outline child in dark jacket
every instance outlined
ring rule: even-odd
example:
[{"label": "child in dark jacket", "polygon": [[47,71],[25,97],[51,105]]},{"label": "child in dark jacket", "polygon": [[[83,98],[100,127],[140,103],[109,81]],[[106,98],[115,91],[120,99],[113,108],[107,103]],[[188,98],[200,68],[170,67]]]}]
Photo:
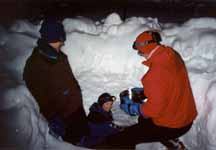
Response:
[{"label": "child in dark jacket", "polygon": [[97,102],[96,102],[91,105],[89,110],[90,110],[88,117],[88,122],[90,131],[90,135],[83,138],[80,144],[82,146],[90,148],[104,140],[106,136],[112,135],[117,133],[123,130],[123,128],[113,123],[112,111],[111,111],[113,103],[116,99],[116,97],[114,96],[112,96],[108,93],[104,93],[100,95]]}]

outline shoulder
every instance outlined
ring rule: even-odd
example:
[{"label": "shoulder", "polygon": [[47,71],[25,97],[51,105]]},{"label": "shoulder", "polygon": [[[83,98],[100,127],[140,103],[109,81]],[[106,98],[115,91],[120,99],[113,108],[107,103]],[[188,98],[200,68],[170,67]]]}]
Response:
[{"label": "shoulder", "polygon": [[64,59],[68,59],[67,55],[63,52],[61,51],[60,50],[59,55],[60,57]]},{"label": "shoulder", "polygon": [[91,111],[88,116],[88,120],[91,122],[96,123],[102,123],[106,122],[106,118],[102,115],[104,114],[99,113],[101,112]]},{"label": "shoulder", "polygon": [[174,49],[168,46],[161,45],[160,48],[155,56],[153,57],[151,65],[152,68],[157,68],[155,69],[159,70],[163,71],[164,68],[165,70],[169,68],[170,66],[171,65],[172,65],[173,60],[175,60],[177,55],[179,55]]},{"label": "shoulder", "polygon": [[31,55],[27,58],[25,66],[25,70],[28,69],[32,69],[33,66],[41,65],[39,64],[43,62],[43,60],[38,51],[37,47],[35,48],[34,48]]}]

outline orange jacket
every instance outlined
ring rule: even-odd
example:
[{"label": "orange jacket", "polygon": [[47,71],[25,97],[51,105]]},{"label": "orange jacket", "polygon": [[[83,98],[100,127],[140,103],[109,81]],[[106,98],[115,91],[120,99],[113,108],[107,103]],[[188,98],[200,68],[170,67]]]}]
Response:
[{"label": "orange jacket", "polygon": [[143,62],[143,64],[149,66],[148,72],[144,75],[142,79],[142,83],[144,88],[144,93],[149,100],[141,106],[142,113],[147,116],[151,118],[156,125],[172,128],[180,128],[185,126],[191,123],[196,118],[197,114],[195,103],[190,84],[186,68],[184,63],[180,55],[175,51],[171,48],[163,46],[160,46],[155,52],[148,60]]}]

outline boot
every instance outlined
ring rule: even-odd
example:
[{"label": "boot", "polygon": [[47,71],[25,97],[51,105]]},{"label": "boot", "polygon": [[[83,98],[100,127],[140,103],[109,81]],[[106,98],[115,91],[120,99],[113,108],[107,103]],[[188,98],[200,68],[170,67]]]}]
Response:
[{"label": "boot", "polygon": [[186,148],[183,143],[184,142],[181,142],[177,137],[176,139],[172,139],[165,141],[162,142],[162,143],[166,148],[166,150],[186,150]]}]

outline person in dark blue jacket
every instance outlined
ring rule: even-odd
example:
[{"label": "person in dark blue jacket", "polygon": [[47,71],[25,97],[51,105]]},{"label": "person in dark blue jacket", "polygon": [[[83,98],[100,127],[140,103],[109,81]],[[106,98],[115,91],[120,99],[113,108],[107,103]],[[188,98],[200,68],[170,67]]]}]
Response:
[{"label": "person in dark blue jacket", "polygon": [[115,134],[123,130],[123,127],[117,126],[119,125],[114,124],[113,120],[112,111],[111,111],[113,103],[116,99],[116,97],[111,95],[108,93],[104,93],[99,96],[98,101],[93,103],[90,107],[90,111],[88,115],[88,122],[90,131],[90,135],[84,137],[80,144],[82,146],[90,148],[104,140],[105,137]]}]

